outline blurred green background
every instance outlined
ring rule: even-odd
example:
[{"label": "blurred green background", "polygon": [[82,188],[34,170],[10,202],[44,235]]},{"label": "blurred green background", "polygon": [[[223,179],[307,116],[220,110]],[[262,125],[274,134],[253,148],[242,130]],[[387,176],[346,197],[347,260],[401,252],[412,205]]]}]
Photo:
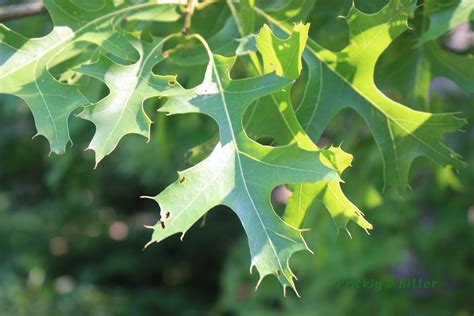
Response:
[{"label": "blurred green background", "polygon": [[[225,206],[212,210],[202,223],[195,225],[182,241],[176,236],[142,251],[151,234],[142,225],[153,225],[159,217],[158,206],[152,201],[140,199],[140,195],[155,195],[177,178],[176,171],[187,167],[185,156],[189,149],[211,138],[216,131],[216,123],[197,115],[166,117],[156,114],[147,104],[147,112],[154,121],[151,142],[147,144],[142,137],[127,136],[115,152],[94,170],[93,153],[84,151],[93,133],[92,125],[79,119],[70,119],[74,144],[64,156],[48,156],[49,149],[45,139],[30,139],[35,132],[32,116],[22,100],[0,94],[0,315],[376,315],[472,315],[474,311],[474,116],[474,97],[461,92],[450,80],[437,78],[432,88],[430,108],[431,112],[459,112],[470,121],[464,132],[449,136],[447,143],[464,157],[469,166],[458,171],[440,167],[425,159],[418,159],[411,171],[411,189],[402,197],[391,188],[383,189],[381,157],[364,122],[354,112],[344,112],[335,118],[320,143],[339,144],[355,157],[352,168],[343,174],[345,192],[365,213],[367,218],[375,227],[370,236],[353,224],[349,226],[352,240],[343,232],[337,233],[331,218],[323,207],[308,218],[304,226],[312,229],[304,235],[315,254],[297,253],[292,260],[293,270],[299,278],[297,285],[302,299],[290,293],[285,299],[276,278],[267,278],[256,293],[257,274],[249,274],[249,256],[246,239],[236,216]],[[347,29],[343,20],[336,18],[347,11],[350,1],[322,1],[310,15],[312,36],[328,47],[338,50],[347,40]],[[48,16],[11,21],[8,26],[29,37],[46,35],[52,27]],[[398,63],[392,58],[410,34],[398,39],[381,58],[376,80],[389,93],[397,88],[385,83],[386,71]],[[408,289],[397,286],[398,282],[413,278],[438,282],[430,289]],[[195,19],[204,21],[214,14],[228,15],[224,6],[217,6]],[[381,7],[385,1],[358,1],[361,8],[371,11]],[[373,281],[396,285],[391,288],[363,288],[363,282]],[[184,75],[179,77],[185,86],[199,82],[199,75],[191,78]],[[210,35],[222,26],[224,19],[216,19],[216,26],[206,32]],[[394,82],[408,76],[401,70]],[[472,52],[469,47],[459,54]]]}]

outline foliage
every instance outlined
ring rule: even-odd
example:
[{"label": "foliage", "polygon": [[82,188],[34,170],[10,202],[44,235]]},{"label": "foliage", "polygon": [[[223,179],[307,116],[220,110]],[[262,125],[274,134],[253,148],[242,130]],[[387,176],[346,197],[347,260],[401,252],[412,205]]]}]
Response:
[{"label": "foliage", "polygon": [[[283,286],[295,289],[294,275],[289,266],[290,258],[296,251],[309,249],[301,234],[320,202],[327,208],[338,230],[345,229],[352,220],[366,230],[373,229],[357,206],[341,190],[342,177],[349,184],[367,177],[365,191],[376,186],[366,174],[345,176],[353,158],[339,146],[317,146],[341,110],[350,107],[362,116],[383,158],[372,160],[384,175],[384,181],[403,195],[408,184],[410,167],[416,158],[425,156],[442,166],[464,167],[461,157],[440,141],[446,134],[459,131],[466,121],[451,113],[435,113],[429,98],[429,86],[434,77],[447,76],[468,93],[472,93],[472,56],[456,54],[442,47],[440,36],[459,24],[473,18],[470,1],[426,1],[417,9],[415,0],[392,0],[382,5],[366,4],[374,13],[366,13],[353,2],[344,18],[350,30],[346,40],[337,38],[327,47],[336,46],[340,49],[331,50],[314,40],[309,31],[318,28],[317,20],[310,27],[312,9],[330,10],[327,5],[312,0],[198,3],[189,35],[179,34],[185,9],[169,1],[90,1],[80,5],[74,0],[61,1],[47,0],[45,4],[54,24],[52,31],[42,38],[26,38],[3,24],[0,31],[1,79],[0,93],[10,94],[25,100],[33,114],[37,133],[47,138],[52,152],[62,154],[71,140],[70,125],[79,124],[73,114],[94,124],[95,132],[88,147],[95,152],[96,165],[112,152],[126,146],[129,133],[144,136],[151,142],[149,152],[131,150],[122,163],[134,171],[144,156],[152,156],[151,162],[167,159],[175,146],[175,135],[165,132],[168,116],[146,113],[147,106],[170,115],[196,113],[209,116],[193,128],[209,127],[187,147],[195,146],[188,160],[194,165],[181,172],[176,180],[154,198],[160,206],[160,218],[153,227],[152,244],[176,233],[184,233],[211,209],[219,205],[228,206],[236,213],[247,235],[252,267],[256,267],[260,275],[257,286],[266,275],[274,274]],[[293,194],[279,217],[269,199],[273,188],[286,184]],[[354,143],[358,136],[352,131],[336,129],[339,140]],[[59,170],[56,177],[63,178],[72,167],[70,162],[67,171]],[[374,156],[371,147],[358,157]],[[205,21],[217,15],[215,28]],[[153,134],[150,116],[158,118]],[[157,176],[148,175],[147,184],[153,184]],[[447,176],[456,178],[448,168]],[[445,25],[447,15],[452,23]],[[454,110],[440,105],[444,111]]]}]

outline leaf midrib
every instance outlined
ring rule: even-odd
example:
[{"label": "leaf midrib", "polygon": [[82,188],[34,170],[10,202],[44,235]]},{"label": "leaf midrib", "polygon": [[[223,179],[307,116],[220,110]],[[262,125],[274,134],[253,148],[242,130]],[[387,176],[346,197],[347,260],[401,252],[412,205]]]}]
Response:
[{"label": "leaf midrib", "polygon": [[[234,148],[236,152],[236,157],[244,188],[251,203],[254,211],[261,225],[274,254],[279,267],[280,271],[284,271],[277,252],[272,240],[262,220],[250,193],[247,186],[245,176],[243,170],[242,163],[240,157],[240,152],[234,132],[232,123],[224,93],[224,89],[220,78],[219,73],[214,60],[214,57],[210,48],[206,41],[199,35],[195,35],[201,42],[207,51],[210,63],[219,89],[219,93],[223,106],[229,126]],[[254,263],[252,261],[252,266]]]},{"label": "leaf midrib", "polygon": [[277,260],[280,271],[284,271],[282,266],[275,247],[272,240],[269,235],[267,229],[262,220],[250,193],[248,189],[240,157],[240,151],[237,143],[232,124],[225,97],[223,92],[224,90],[214,61],[213,56],[211,61],[214,74],[215,74],[217,83],[219,88],[219,93],[221,97],[228,122],[230,129],[231,134],[236,152],[236,156],[239,167],[239,170],[241,175],[244,188],[251,203],[255,213],[263,229],[272,249]]}]

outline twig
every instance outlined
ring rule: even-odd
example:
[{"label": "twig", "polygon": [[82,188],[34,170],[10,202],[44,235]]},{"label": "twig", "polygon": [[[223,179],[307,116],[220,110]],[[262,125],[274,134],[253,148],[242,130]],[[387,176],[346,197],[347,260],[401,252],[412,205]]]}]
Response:
[{"label": "twig", "polygon": [[16,19],[42,14],[46,12],[45,8],[42,1],[37,1],[29,3],[14,5],[0,6],[0,22],[3,22]]},{"label": "twig", "polygon": [[197,0],[188,0],[187,8],[186,8],[184,25],[181,31],[184,35],[188,34],[189,30],[191,26],[192,18],[195,8],[197,4]]}]

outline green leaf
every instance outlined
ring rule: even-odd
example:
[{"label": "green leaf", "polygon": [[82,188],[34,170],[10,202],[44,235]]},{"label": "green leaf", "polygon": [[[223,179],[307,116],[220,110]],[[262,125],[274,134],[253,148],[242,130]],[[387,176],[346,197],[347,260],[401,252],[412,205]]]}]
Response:
[{"label": "green leaf", "polygon": [[375,76],[382,89],[387,90],[401,102],[411,105],[415,108],[430,111],[430,86],[433,79],[437,77],[445,77],[451,80],[468,93],[474,93],[474,85],[471,84],[474,77],[474,56],[470,54],[460,54],[451,52],[441,45],[439,40],[421,41],[424,36],[423,29],[428,23],[432,6],[437,2],[427,1],[418,15],[414,18],[415,31],[406,33],[394,42],[384,54],[375,72]]},{"label": "green leaf", "polygon": [[419,40],[420,44],[437,38],[463,23],[474,19],[474,1],[470,0],[449,0],[445,1],[435,0],[427,0],[424,5],[429,7],[429,10],[425,11],[426,16],[430,20],[428,28]]},{"label": "green leaf", "polygon": [[[132,11],[131,13],[127,13],[125,20],[128,21],[143,21],[166,22],[174,22],[180,19],[181,15],[176,11],[176,6],[168,5],[164,5],[166,3],[173,3],[170,1],[161,1],[164,4],[156,6],[147,7],[144,9]],[[174,4],[180,4],[180,0],[176,0]],[[160,1],[156,1],[155,0],[155,4],[160,4]]]},{"label": "green leaf", "polygon": [[140,54],[139,60],[135,63],[130,65],[121,65],[102,55],[97,62],[74,69],[76,71],[102,81],[107,85],[110,91],[109,95],[93,105],[87,106],[78,116],[94,123],[96,127],[96,132],[88,148],[94,150],[97,164],[107,155],[111,153],[118,144],[121,138],[128,134],[136,134],[145,136],[149,141],[151,121],[143,109],[143,101],[153,97],[167,97],[185,92],[183,88],[177,84],[175,76],[160,76],[153,74],[152,69],[156,64],[163,60],[162,49],[168,38],[162,39],[157,38],[151,43],[131,39],[131,43]]},{"label": "green leaf", "polygon": [[[289,187],[293,193],[288,202],[283,217],[286,222],[300,228],[308,211],[317,203],[323,203],[331,214],[338,229],[346,229],[347,224],[351,219],[364,229],[372,229],[372,225],[366,221],[361,211],[345,197],[339,182],[320,181],[315,183],[294,184]],[[290,88],[284,91],[275,93],[272,97],[263,98],[253,109],[253,113],[268,113],[265,117],[252,115],[247,125],[248,132],[256,138],[272,135],[279,144],[296,143],[308,150],[320,151],[300,125],[293,109]],[[290,36],[284,40],[277,38],[268,27],[264,26],[256,37],[256,44],[262,56],[265,72],[271,72],[275,71],[277,75],[293,79],[299,78],[302,68],[301,59],[308,36],[309,25],[298,24],[294,27]],[[341,174],[350,164],[352,160],[352,155],[346,153],[339,148],[331,148],[321,152],[325,165],[336,170]]]},{"label": "green leaf", "polygon": [[257,51],[256,42],[256,37],[254,34],[250,34],[252,35],[249,35],[239,39],[239,44],[235,52],[236,56],[241,56],[246,55],[252,52],[256,52]]},{"label": "green leaf", "polygon": [[[320,204],[324,205],[331,215],[338,230],[343,229],[351,236],[347,226],[350,221],[353,221],[367,232],[374,227],[366,220],[362,211],[347,198],[342,190],[340,183],[336,182],[330,182],[320,181],[315,183],[293,185],[289,186],[293,193],[289,200],[285,210],[283,219],[287,222],[298,227],[303,225],[308,212],[315,211],[316,207]],[[345,169],[351,165],[353,157],[338,147],[330,147],[329,149],[322,152],[323,157],[323,161],[327,166],[331,166],[337,170],[339,174],[343,173]]]},{"label": "green leaf", "polygon": [[390,49],[391,53],[379,66],[376,72],[376,76],[381,87],[396,96],[400,102],[411,104],[414,108],[427,111],[430,110],[430,86],[433,79],[437,77],[444,77],[449,79],[456,83],[460,88],[469,93],[474,93],[474,86],[471,79],[474,78],[474,55],[462,55],[450,52],[443,48],[435,41],[428,42],[409,49],[404,48],[413,46],[414,42],[412,38],[408,38],[405,40],[399,41]]},{"label": "green leaf", "polygon": [[284,222],[274,211],[270,202],[270,195],[273,188],[284,183],[313,182],[322,180],[337,181],[339,177],[335,171],[324,166],[320,159],[320,153],[304,150],[295,144],[279,147],[262,146],[248,138],[242,126],[242,118],[248,106],[255,100],[288,87],[292,81],[272,74],[241,80],[231,80],[229,73],[236,59],[212,54],[210,48],[200,36],[194,35],[202,41],[209,54],[209,63],[204,82],[184,96],[170,97],[168,101],[160,110],[170,114],[193,113],[201,113],[212,117],[219,125],[219,141],[210,156],[195,166],[179,173],[179,179],[154,198],[159,203],[161,210],[161,220],[153,227],[154,231],[150,243],[158,242],[171,235],[178,233],[184,234],[195,222],[216,205],[225,205],[233,209],[239,218],[248,236],[251,258],[251,268],[256,267],[260,275],[259,284],[264,277],[270,274],[276,275],[285,290],[287,286],[294,288],[294,276],[289,267],[289,259],[294,252],[307,249],[300,230]]},{"label": "green leaf", "polygon": [[[0,93],[8,93],[22,98],[29,106],[34,116],[38,135],[42,135],[48,139],[52,151],[59,154],[64,152],[67,144],[70,140],[68,125],[68,119],[71,113],[79,107],[87,105],[89,101],[79,91],[77,87],[58,82],[48,70],[74,56],[81,54],[83,48],[80,43],[85,42],[99,46],[104,50],[121,58],[132,60],[138,58],[136,50],[128,42],[125,35],[117,31],[118,23],[128,15],[151,10],[157,15],[156,2],[135,1],[131,2],[125,1],[116,6],[112,0],[106,0],[98,2],[85,2],[78,6],[74,0],[46,0],[44,3],[50,14],[55,25],[51,33],[42,38],[28,39],[18,34],[4,26],[0,24],[0,53],[1,57],[0,76],[1,84]],[[170,19],[168,6],[162,6],[161,10],[168,11],[162,18]],[[173,19],[177,18],[176,14]]]},{"label": "green leaf", "polygon": [[[223,27],[216,33],[211,36],[207,41],[213,52],[220,55],[229,56],[233,55],[238,45],[237,38],[240,36],[236,24],[232,18],[228,18]],[[176,64],[176,65],[186,67],[206,64],[208,59],[206,50],[194,42],[186,42],[170,50],[170,60]]]},{"label": "green leaf", "polygon": [[200,144],[188,150],[186,154],[186,163],[189,165],[195,165],[209,156],[212,151],[215,147],[219,140],[219,135],[217,134],[212,137],[203,143]]},{"label": "green leaf", "polygon": [[[280,21],[286,21],[288,26],[292,25],[291,21],[298,22],[305,21],[307,17],[311,12],[314,6],[315,6],[316,0],[286,0],[281,2],[279,5],[278,1],[270,1],[269,5],[263,8],[276,19]],[[258,9],[255,5],[253,9]]]},{"label": "green leaf", "polygon": [[[89,103],[86,97],[81,94],[77,87],[58,82],[46,69],[48,62],[56,54],[56,50],[51,50],[58,38],[69,36],[62,30],[57,30],[45,38],[29,40],[1,25],[0,29],[2,40],[0,44],[0,54],[3,60],[0,69],[0,93],[12,94],[21,98],[27,103],[34,117],[38,135],[46,137],[50,143],[51,151],[58,154],[64,153],[67,143],[71,141],[68,126],[68,118],[74,110]],[[44,58],[38,58],[41,53]]]},{"label": "green leaf", "polygon": [[240,3],[241,7],[240,11],[240,15],[242,23],[243,28],[242,30],[245,35],[252,33],[254,28],[255,22],[255,13],[254,8],[255,4],[255,0],[241,0]]},{"label": "green leaf", "polygon": [[[308,67],[309,77],[305,96],[301,105],[298,109],[298,118],[309,135],[315,140],[319,138],[333,116],[339,111],[347,107],[353,108],[365,119],[380,149],[384,159],[384,180],[393,185],[400,191],[404,191],[408,182],[409,169],[414,159],[420,156],[426,156],[442,165],[452,164],[457,167],[463,167],[458,155],[439,142],[444,133],[458,131],[466,122],[450,114],[433,114],[412,110],[392,100],[383,94],[374,83],[374,69],[378,58],[396,37],[407,29],[406,20],[415,8],[415,0],[391,0],[383,9],[373,14],[363,13],[353,5],[346,18],[350,29],[350,44],[338,53],[325,49],[312,40],[308,41],[303,57]],[[291,30],[287,24],[256,8],[257,12],[265,17],[276,26],[290,35]]]}]

